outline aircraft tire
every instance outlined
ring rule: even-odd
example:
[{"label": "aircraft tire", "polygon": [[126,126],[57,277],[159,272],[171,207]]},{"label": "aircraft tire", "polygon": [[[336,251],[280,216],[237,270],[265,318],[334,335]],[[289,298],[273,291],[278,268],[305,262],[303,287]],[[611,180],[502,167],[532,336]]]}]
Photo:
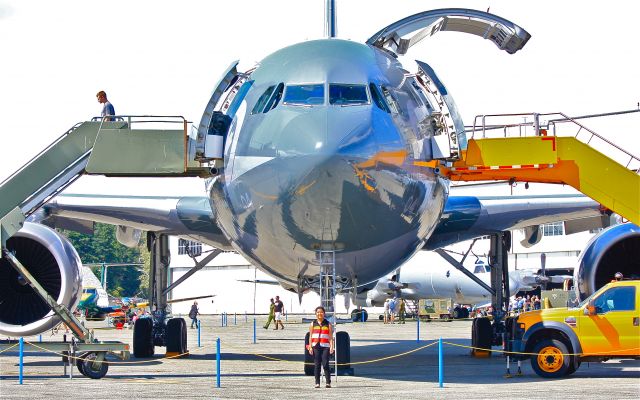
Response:
[{"label": "aircraft tire", "polygon": [[187,338],[186,323],[183,318],[172,318],[167,322],[166,333],[166,352],[173,352],[181,354],[186,353],[187,349]]},{"label": "aircraft tire", "polygon": [[309,343],[309,337],[310,335],[308,331],[305,336],[304,356],[304,374],[307,376],[313,376],[314,374],[314,361],[313,357],[309,352],[307,348],[307,347]]},{"label": "aircraft tire", "polygon": [[474,318],[472,325],[472,347],[479,349],[491,349],[492,339],[492,330],[491,323],[488,318]]},{"label": "aircraft tire", "polygon": [[459,307],[457,307],[452,311],[452,315],[453,319],[458,319],[462,318],[461,313],[461,311]]},{"label": "aircraft tire", "polygon": [[362,322],[364,318],[364,322],[366,322],[368,318],[368,313],[366,310],[362,309],[358,310],[359,309],[353,309],[351,312],[351,320],[354,322]]},{"label": "aircraft tire", "polygon": [[85,352],[77,356],[75,363],[78,370],[82,375],[85,375],[84,370],[84,358],[90,353]]},{"label": "aircraft tire", "polygon": [[152,357],[155,351],[153,340],[153,322],[151,318],[139,318],[134,325],[133,340],[133,353],[136,358],[145,358]]},{"label": "aircraft tire", "polygon": [[338,369],[341,370],[346,370],[350,369],[350,338],[348,332],[341,331],[336,333],[336,350]]},{"label": "aircraft tire", "polygon": [[82,363],[82,368],[81,373],[85,376],[92,379],[100,379],[106,375],[108,371],[108,364],[103,361],[98,369],[93,369],[93,360],[95,360],[98,354],[93,352],[91,353],[85,354],[83,358],[81,359]]},{"label": "aircraft tire", "polygon": [[469,318],[469,312],[468,308],[464,307],[461,308],[462,313],[461,314],[461,318]]},{"label": "aircraft tire", "polygon": [[568,348],[562,341],[553,339],[539,341],[533,348],[532,353],[537,354],[531,357],[531,364],[534,371],[540,376],[546,378],[559,378],[571,373],[571,366],[573,363],[572,356],[566,355],[569,353]]}]

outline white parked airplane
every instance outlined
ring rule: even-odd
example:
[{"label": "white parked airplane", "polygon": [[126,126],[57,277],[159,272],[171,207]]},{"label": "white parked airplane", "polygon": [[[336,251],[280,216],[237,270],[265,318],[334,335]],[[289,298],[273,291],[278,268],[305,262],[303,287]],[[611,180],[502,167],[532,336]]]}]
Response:
[{"label": "white parked airplane", "polygon": [[[224,72],[203,115],[196,134],[188,138],[188,147],[199,161],[215,155],[211,144],[223,144],[223,164],[209,186],[208,196],[148,197],[81,195],[55,197],[34,220],[56,225],[83,226],[94,221],[118,225],[120,242],[134,245],[143,230],[152,233],[147,240],[154,253],[152,292],[153,324],[137,324],[134,333],[134,355],[153,355],[153,346],[180,342],[185,325],[166,321],[167,274],[161,271],[168,263],[166,234],[203,242],[222,250],[236,250],[257,267],[273,276],[284,288],[297,292],[320,289],[319,251],[334,252],[336,289],[357,294],[381,277],[397,269],[421,249],[431,250],[474,237],[556,221],[600,216],[599,204],[582,196],[488,198],[450,195],[449,182],[430,161],[451,159],[467,147],[466,133],[452,96],[429,64],[419,61],[414,67],[402,65],[397,58],[423,39],[445,31],[456,31],[488,40],[511,55],[524,47],[531,35],[514,23],[486,12],[464,9],[439,9],[416,14],[383,28],[363,44],[331,37],[303,42],[278,50],[247,71],[239,72],[236,61]],[[18,234],[7,241],[7,246],[57,300],[73,309],[80,295],[80,259],[66,238],[41,223],[27,222]],[[611,228],[596,239],[576,274],[581,294],[589,294],[615,270],[637,270],[640,229],[630,223]],[[4,260],[0,260],[0,333],[12,336],[31,335],[45,330],[52,312]],[[333,32],[334,20],[330,18],[328,32]],[[454,48],[449,56],[460,55]]]}]

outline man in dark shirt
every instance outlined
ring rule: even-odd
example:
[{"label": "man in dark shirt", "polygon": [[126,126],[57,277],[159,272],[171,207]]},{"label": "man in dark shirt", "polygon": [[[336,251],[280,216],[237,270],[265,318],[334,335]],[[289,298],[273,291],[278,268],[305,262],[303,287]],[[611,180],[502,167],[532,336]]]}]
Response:
[{"label": "man in dark shirt", "polygon": [[280,326],[282,330],[283,328],[284,330],[284,326],[282,322],[282,317],[284,313],[284,305],[280,299],[279,300],[279,296],[275,296],[274,310],[275,312],[275,330],[278,330],[278,326]]}]

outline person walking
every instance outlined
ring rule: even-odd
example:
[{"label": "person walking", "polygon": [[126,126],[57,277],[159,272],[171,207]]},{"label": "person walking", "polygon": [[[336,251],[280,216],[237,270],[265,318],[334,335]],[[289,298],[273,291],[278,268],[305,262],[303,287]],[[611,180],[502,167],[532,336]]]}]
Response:
[{"label": "person walking", "polygon": [[308,351],[314,358],[315,389],[320,387],[320,371],[322,366],[324,371],[326,382],[326,388],[331,388],[331,376],[329,366],[329,354],[334,354],[334,345],[332,325],[325,318],[325,310],[321,305],[315,308],[316,319],[311,324],[309,330],[309,343],[307,347]]},{"label": "person walking", "polygon": [[270,325],[271,322],[274,321],[275,315],[275,307],[274,300],[272,297],[270,300],[269,312],[268,319],[266,323],[263,327],[264,329],[268,329]]},{"label": "person walking", "polygon": [[406,306],[405,302],[403,298],[401,298],[397,301],[399,301],[398,313],[399,319],[399,323],[404,324],[405,324],[405,316]]},{"label": "person walking", "polygon": [[388,324],[389,322],[390,300],[391,299],[386,299],[384,303],[384,324]]},{"label": "person walking", "polygon": [[[96,95],[97,99],[99,103],[104,104],[101,113],[101,117],[115,116],[115,110],[113,106],[108,99],[105,91],[99,91]],[[115,121],[115,118],[104,118],[105,121]]]},{"label": "person walking", "polygon": [[284,313],[284,306],[283,302],[279,299],[279,296],[275,296],[274,308],[275,328],[274,330],[278,330],[278,326],[280,326],[282,330],[284,327],[282,320],[282,317]]},{"label": "person walking", "polygon": [[198,305],[197,301],[194,301],[193,305],[191,307],[189,314],[189,319],[190,317],[192,321],[191,324],[191,329],[194,329],[194,324],[195,324],[197,328],[198,324],[197,316],[199,313]]}]

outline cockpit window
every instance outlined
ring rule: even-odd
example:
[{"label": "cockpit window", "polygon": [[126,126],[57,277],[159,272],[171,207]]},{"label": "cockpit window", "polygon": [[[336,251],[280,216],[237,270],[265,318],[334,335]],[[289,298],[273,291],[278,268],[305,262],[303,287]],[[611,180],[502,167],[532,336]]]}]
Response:
[{"label": "cockpit window", "polygon": [[297,105],[319,105],[324,104],[324,84],[307,84],[305,85],[287,85],[284,98],[284,104]]},{"label": "cockpit window", "polygon": [[370,83],[369,87],[374,104],[379,108],[384,111],[388,113],[390,113],[389,107],[387,106],[379,89],[375,84],[371,83]]},{"label": "cockpit window", "polygon": [[332,105],[359,105],[368,104],[369,101],[365,85],[351,84],[329,84],[329,103]]},{"label": "cockpit window", "polygon": [[267,102],[271,96],[271,95],[276,87],[276,85],[272,85],[274,86],[269,86],[260,97],[251,111],[251,114],[257,114],[261,113],[264,108],[264,106]]},{"label": "cockpit window", "polygon": [[265,91],[260,97],[256,103],[251,113],[252,114],[257,114],[262,112],[267,101],[268,101],[276,86],[274,85],[273,85],[268,87]]},{"label": "cockpit window", "polygon": [[284,83],[279,83],[274,93],[269,100],[263,112],[266,113],[276,107],[282,97],[284,87]]}]

